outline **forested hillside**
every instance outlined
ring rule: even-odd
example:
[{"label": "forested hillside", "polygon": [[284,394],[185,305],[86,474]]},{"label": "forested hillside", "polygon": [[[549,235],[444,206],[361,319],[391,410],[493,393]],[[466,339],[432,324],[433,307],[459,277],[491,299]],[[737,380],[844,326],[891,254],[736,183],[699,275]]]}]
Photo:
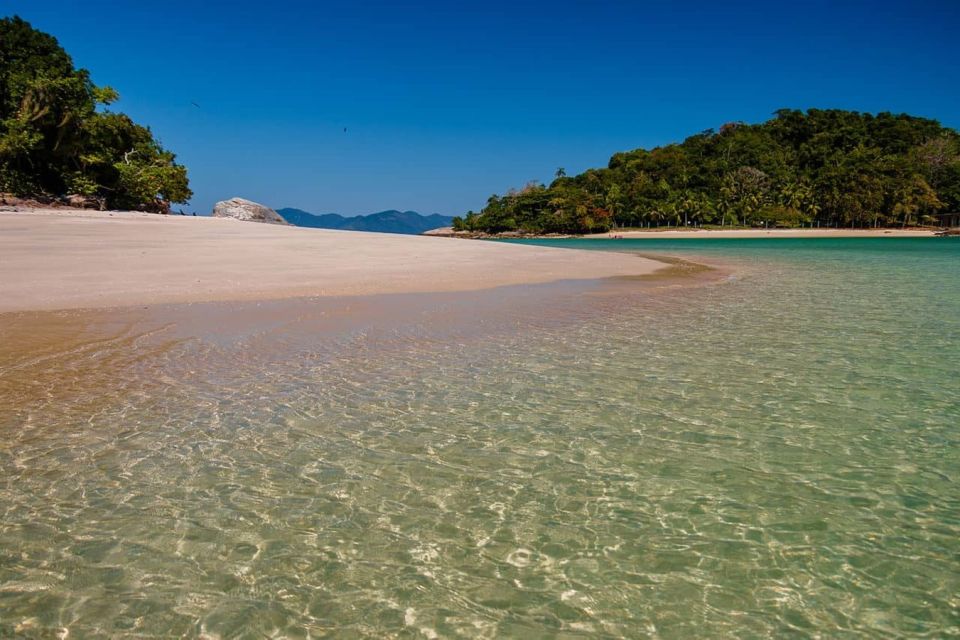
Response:
[{"label": "forested hillside", "polygon": [[148,128],[137,124],[124,114],[111,111],[106,107],[118,99],[118,93],[111,88],[93,85],[88,70],[75,68],[71,58],[53,36],[40,32],[18,17],[0,19],[0,192],[26,197],[56,199],[71,195],[84,197],[103,207],[167,212],[171,202],[186,202],[191,196],[185,167],[176,163],[174,154],[163,148]]},{"label": "forested hillside", "polygon": [[578,233],[606,231],[615,226],[711,225],[876,227],[934,223],[936,212],[960,210],[960,135],[933,120],[911,116],[811,109],[805,112],[785,109],[763,124],[733,123],[689,137],[681,143],[614,154],[606,168],[592,169],[571,178],[560,169],[550,186],[534,183],[490,199],[482,211],[454,219],[454,229],[489,232]]}]

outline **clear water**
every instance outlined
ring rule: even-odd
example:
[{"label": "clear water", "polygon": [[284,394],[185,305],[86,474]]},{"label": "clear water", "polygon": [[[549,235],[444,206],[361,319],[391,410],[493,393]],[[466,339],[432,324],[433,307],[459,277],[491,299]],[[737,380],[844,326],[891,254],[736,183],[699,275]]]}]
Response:
[{"label": "clear water", "polygon": [[[630,283],[574,288],[536,296],[491,292],[466,303],[432,300],[433,313],[320,334],[304,324],[190,339],[190,329],[124,327],[114,339],[26,366],[0,368],[0,392],[26,399],[0,415],[0,636],[186,637],[941,637],[960,634],[960,242],[936,239],[780,240],[564,241],[562,245],[665,253],[722,262],[731,275],[720,282],[639,290]],[[94,361],[112,363],[97,385],[52,383]]]}]

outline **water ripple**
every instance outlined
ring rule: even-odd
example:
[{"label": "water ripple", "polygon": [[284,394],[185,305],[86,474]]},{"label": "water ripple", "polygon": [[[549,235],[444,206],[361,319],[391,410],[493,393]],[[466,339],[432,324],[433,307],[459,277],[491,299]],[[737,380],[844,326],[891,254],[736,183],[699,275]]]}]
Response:
[{"label": "water ripple", "polygon": [[[216,340],[162,339],[132,332],[111,347],[123,382],[115,399],[37,400],[0,420],[8,439],[0,448],[0,636],[147,637],[314,637],[333,634],[362,637],[939,637],[960,634],[960,508],[956,369],[960,292],[888,261],[854,256],[844,270],[813,258],[738,263],[736,280],[700,288],[633,292],[619,286],[558,301],[553,320],[539,306],[516,303],[471,325],[415,321],[319,335],[296,326]],[[43,366],[78,367],[88,349]],[[924,314],[907,313],[891,299],[923,306]],[[135,362],[124,340],[141,340]],[[459,318],[454,304],[441,312]]]}]

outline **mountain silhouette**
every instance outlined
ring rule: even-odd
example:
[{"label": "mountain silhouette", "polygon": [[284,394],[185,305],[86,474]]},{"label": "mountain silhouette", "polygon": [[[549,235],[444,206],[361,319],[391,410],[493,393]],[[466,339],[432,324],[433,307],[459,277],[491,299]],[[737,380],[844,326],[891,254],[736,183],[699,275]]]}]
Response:
[{"label": "mountain silhouette", "polygon": [[452,222],[452,217],[437,214],[423,215],[413,211],[388,210],[361,216],[347,217],[335,213],[315,214],[294,208],[281,208],[276,211],[289,223],[296,226],[316,228],[404,234],[420,234],[431,229],[450,226]]}]

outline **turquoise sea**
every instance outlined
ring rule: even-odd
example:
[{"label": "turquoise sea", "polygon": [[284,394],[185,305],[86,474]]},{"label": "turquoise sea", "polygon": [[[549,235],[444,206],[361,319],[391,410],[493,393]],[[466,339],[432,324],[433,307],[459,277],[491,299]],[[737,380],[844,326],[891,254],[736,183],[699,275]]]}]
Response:
[{"label": "turquoise sea", "polygon": [[[340,304],[359,307],[359,320],[328,322],[339,315],[300,303],[297,316],[268,310],[258,329],[230,326],[231,308],[216,307],[216,330],[192,328],[174,312],[144,324],[111,325],[112,334],[42,360],[0,364],[0,497],[0,637],[745,638],[939,638],[960,634],[960,240],[876,238],[860,239],[530,241],[559,246],[670,255],[717,265],[712,275],[637,282],[578,283]],[[111,366],[93,377],[98,360]]]}]

